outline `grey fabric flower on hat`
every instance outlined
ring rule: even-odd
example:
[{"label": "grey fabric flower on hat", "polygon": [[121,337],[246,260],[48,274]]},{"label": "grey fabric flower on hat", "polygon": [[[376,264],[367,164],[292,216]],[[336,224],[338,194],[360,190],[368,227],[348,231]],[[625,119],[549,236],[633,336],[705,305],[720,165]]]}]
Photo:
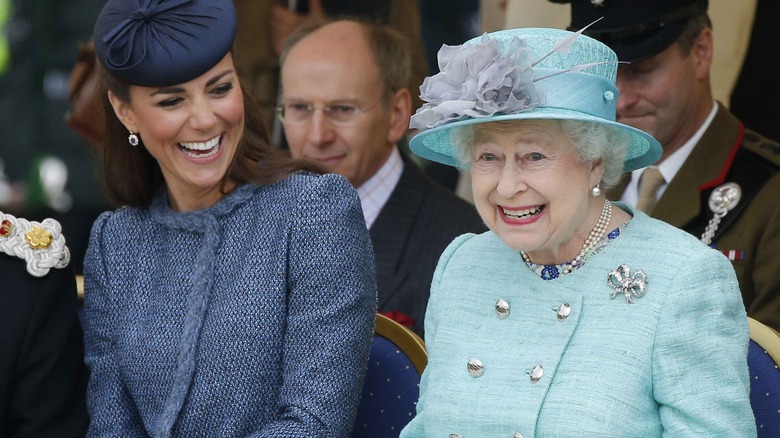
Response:
[{"label": "grey fabric flower on hat", "polygon": [[510,114],[539,106],[545,98],[534,86],[533,55],[523,40],[516,37],[502,43],[485,34],[476,43],[453,46],[443,45],[438,54],[439,73],[426,78],[420,88],[420,98],[426,102],[412,117],[410,127],[417,129],[428,129],[447,123],[464,119],[490,117],[497,114]]}]

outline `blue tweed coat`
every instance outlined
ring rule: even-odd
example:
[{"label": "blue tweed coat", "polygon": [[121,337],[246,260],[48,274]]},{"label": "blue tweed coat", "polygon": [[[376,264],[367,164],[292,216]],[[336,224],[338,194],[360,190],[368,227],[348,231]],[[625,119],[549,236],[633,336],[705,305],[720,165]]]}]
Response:
[{"label": "blue tweed coat", "polygon": [[335,175],[317,176],[299,173],[269,186],[243,185],[207,210],[181,213],[169,210],[167,196],[162,192],[148,209],[126,208],[102,214],[94,224],[86,258],[84,318],[86,361],[91,370],[87,401],[91,419],[88,437],[180,436],[185,437],[347,437],[358,406],[376,311],[376,290],[373,253],[356,192],[343,178]]},{"label": "blue tweed coat", "polygon": [[[709,248],[690,235],[637,211],[623,233],[591,258],[584,267],[553,280],[543,280],[524,265],[522,258],[491,232],[461,236],[450,245],[441,258],[435,274],[425,322],[429,361],[422,379],[416,417],[404,428],[401,438],[459,436],[463,438],[508,437],[618,437],[622,438],[681,437],[756,437],[756,429],[750,405],[747,359],[748,333],[747,320],[733,268],[722,254]],[[628,304],[622,291],[611,298],[613,288],[607,283],[608,273],[624,263],[633,271],[644,270],[647,276],[645,295]],[[473,357],[483,362],[483,375],[473,378],[466,366]],[[501,297],[509,303],[509,315],[501,320],[495,306]],[[562,303],[569,303],[571,313],[563,319],[557,316]],[[539,364],[544,371],[535,384],[529,374]]]}]

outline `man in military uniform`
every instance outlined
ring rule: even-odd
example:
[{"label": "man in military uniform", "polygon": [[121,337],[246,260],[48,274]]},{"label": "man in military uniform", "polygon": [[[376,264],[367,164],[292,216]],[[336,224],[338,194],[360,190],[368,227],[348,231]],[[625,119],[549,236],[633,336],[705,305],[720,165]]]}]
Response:
[{"label": "man in military uniform", "polygon": [[88,421],[86,405],[86,391],[87,371],[83,359],[83,344],[81,327],[78,320],[75,276],[69,265],[70,255],[58,222],[48,219],[37,223],[0,212],[0,437],[81,437],[85,435]]},{"label": "man in military uniform", "polygon": [[[657,218],[690,232],[729,257],[736,271],[748,315],[780,331],[780,203],[776,200],[780,191],[780,144],[746,128],[724,105],[713,99],[710,84],[710,69],[713,51],[713,29],[707,12],[708,0],[552,0],[571,3],[571,30],[579,30],[591,24],[584,33],[609,45],[617,54],[619,59],[631,63],[619,66],[617,83],[620,94],[617,105],[617,120],[648,132],[658,139],[664,149],[662,157],[646,175],[642,168],[627,176],[608,196],[633,206],[643,198],[649,200],[640,208]],[[656,178],[658,184],[650,188],[653,174],[664,178]],[[697,266],[681,266],[680,269],[697,269]]]}]

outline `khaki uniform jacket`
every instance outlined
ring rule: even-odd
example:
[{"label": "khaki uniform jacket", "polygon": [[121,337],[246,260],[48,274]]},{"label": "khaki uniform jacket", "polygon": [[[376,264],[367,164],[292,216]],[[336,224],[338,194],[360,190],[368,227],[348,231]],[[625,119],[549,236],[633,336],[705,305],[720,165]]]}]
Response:
[{"label": "khaki uniform jacket", "polygon": [[[749,130],[720,103],[715,118],[661,197],[650,215],[680,228],[700,238],[714,214],[709,207],[709,198],[714,189],[727,182],[737,183],[742,189],[741,199],[736,206],[723,217],[712,240],[712,246],[729,257],[736,272],[744,302],[748,315],[780,331],[780,199],[780,144]],[[619,199],[630,179],[629,173],[619,185],[606,193],[609,199]],[[680,268],[697,269],[695,265]]]}]

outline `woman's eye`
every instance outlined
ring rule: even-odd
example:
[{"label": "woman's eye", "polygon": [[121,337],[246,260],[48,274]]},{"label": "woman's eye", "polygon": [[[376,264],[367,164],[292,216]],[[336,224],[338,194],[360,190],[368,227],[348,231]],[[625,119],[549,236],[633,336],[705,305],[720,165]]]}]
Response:
[{"label": "woman's eye", "polygon": [[224,95],[231,91],[234,87],[232,83],[226,83],[220,85],[213,90],[214,93],[220,95]]},{"label": "woman's eye", "polygon": [[528,155],[528,159],[531,161],[539,161],[543,159],[544,159],[544,155],[543,155],[539,153],[532,153]]},{"label": "woman's eye", "polygon": [[170,98],[163,101],[158,104],[161,107],[172,107],[180,103],[183,99],[179,97],[172,97],[174,98]]},{"label": "woman's eye", "polygon": [[483,153],[479,155],[478,160],[481,161],[486,161],[488,162],[497,160],[497,158],[495,154],[489,153]]}]

